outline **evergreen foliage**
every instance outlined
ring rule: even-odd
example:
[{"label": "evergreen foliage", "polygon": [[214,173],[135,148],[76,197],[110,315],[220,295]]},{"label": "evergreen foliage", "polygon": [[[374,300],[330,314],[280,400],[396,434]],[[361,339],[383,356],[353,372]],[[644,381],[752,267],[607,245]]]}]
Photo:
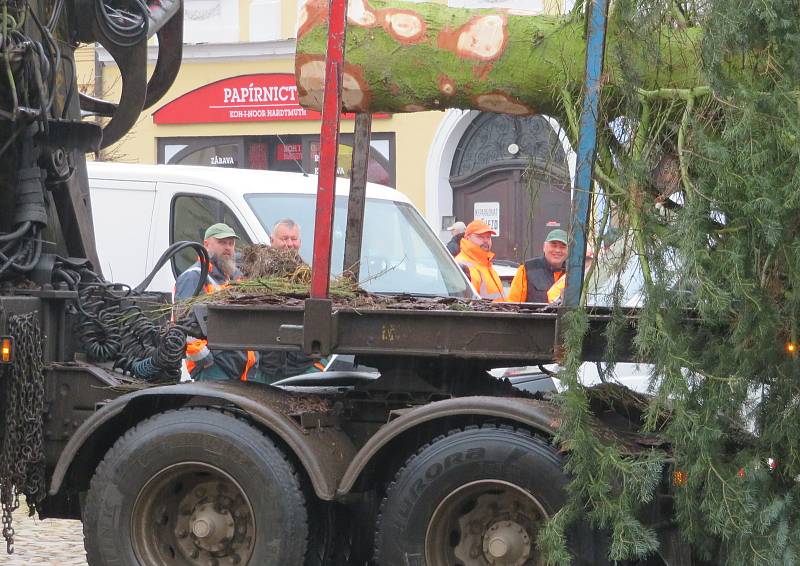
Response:
[{"label": "evergreen foliage", "polygon": [[[558,440],[570,451],[568,469],[573,477],[569,503],[542,531],[538,540],[552,564],[569,564],[563,529],[580,515],[611,532],[610,558],[618,560],[644,557],[658,547],[657,533],[639,520],[641,510],[650,501],[665,472],[683,471],[685,480],[674,487],[676,521],[699,557],[714,564],[797,564],[800,545],[800,361],[786,346],[797,343],[800,300],[800,6],[796,0],[703,0],[676,2],[661,0],[619,0],[612,8],[612,24],[619,35],[607,56],[624,75],[616,78],[613,96],[606,93],[602,120],[611,125],[600,140],[595,177],[611,210],[612,224],[626,229],[624,250],[641,263],[644,302],[636,330],[635,344],[640,358],[652,364],[651,403],[640,424],[642,432],[659,432],[668,442],[669,454],[654,450],[635,455],[602,443],[592,434],[589,395],[579,378],[581,342],[588,328],[585,313],[573,312],[567,322],[562,379],[568,387],[560,398],[566,418]],[[641,80],[641,68],[665,68],[660,31],[666,27],[702,31],[695,48],[706,82],[687,89],[644,89]],[[576,137],[574,85],[565,85],[562,98],[568,129]],[[627,260],[618,263],[613,301],[618,312],[622,308],[622,272]],[[625,50],[625,44],[647,47],[640,51]]]}]

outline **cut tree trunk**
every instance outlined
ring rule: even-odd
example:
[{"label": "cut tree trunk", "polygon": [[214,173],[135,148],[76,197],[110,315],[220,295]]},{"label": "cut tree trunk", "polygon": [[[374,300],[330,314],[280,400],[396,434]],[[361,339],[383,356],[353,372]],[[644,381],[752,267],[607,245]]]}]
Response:
[{"label": "cut tree trunk", "polygon": [[[577,95],[582,81],[585,56],[584,26],[582,21],[562,16],[536,15],[501,9],[475,10],[452,8],[440,4],[371,0],[349,0],[343,87],[344,110],[363,112],[409,112],[458,108],[526,115],[541,113],[559,115],[559,92],[565,87]],[[607,36],[605,79],[607,96],[612,96],[619,69],[615,53],[624,53],[627,63],[641,79],[642,88],[687,88],[702,84],[698,62],[700,30],[666,27],[643,43],[620,39],[612,17]],[[328,6],[327,0],[306,0],[299,12],[296,75],[301,105],[318,110],[322,107]],[[657,47],[663,65],[652,65],[652,59],[636,58],[637,53],[652,52]]]}]

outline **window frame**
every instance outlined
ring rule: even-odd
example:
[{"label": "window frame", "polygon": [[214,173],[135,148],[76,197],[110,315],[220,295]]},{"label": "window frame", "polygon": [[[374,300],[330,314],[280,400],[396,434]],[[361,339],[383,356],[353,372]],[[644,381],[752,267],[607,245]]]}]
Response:
[{"label": "window frame", "polygon": [[[236,221],[237,225],[232,227],[239,237],[239,241],[243,244],[250,245],[253,243],[241,219],[236,214],[233,209],[220,199],[209,195],[179,191],[172,195],[170,203],[169,226],[169,246],[173,245],[176,241],[175,236],[175,218],[176,208],[179,198],[186,197],[190,197],[196,199],[206,199],[216,201],[217,204],[225,208]],[[170,259],[170,264],[173,276],[177,279],[183,271],[178,271],[176,263],[177,254]],[[214,216],[212,224],[223,221],[224,212],[220,214],[221,208],[218,206]]]}]

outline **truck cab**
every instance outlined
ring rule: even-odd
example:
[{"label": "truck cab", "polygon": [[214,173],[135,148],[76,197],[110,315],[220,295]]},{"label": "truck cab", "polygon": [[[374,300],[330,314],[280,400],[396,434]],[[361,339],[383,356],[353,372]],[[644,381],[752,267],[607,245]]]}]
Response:
[{"label": "truck cab", "polygon": [[[226,222],[240,235],[242,244],[268,243],[272,226],[281,219],[290,218],[301,226],[301,256],[309,263],[311,259],[317,177],[297,173],[170,165],[143,165],[91,162],[87,164],[100,268],[108,279],[133,283],[143,280],[169,245],[185,240],[202,242],[205,229],[213,223]],[[367,291],[378,293],[410,293],[420,295],[472,298],[474,293],[462,271],[407,197],[394,189],[370,183],[367,187],[363,242],[360,269],[360,285]],[[338,179],[333,243],[332,276],[342,272],[349,180]],[[149,291],[170,293],[177,276],[196,260],[193,252],[187,250],[162,268],[149,286]]]}]

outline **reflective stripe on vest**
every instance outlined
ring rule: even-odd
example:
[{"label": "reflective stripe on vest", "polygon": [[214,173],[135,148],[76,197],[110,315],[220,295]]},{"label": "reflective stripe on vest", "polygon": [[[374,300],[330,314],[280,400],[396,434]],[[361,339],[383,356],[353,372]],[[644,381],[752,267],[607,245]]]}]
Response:
[{"label": "reflective stripe on vest", "polygon": [[548,302],[552,303],[561,298],[562,292],[564,291],[566,282],[566,278],[562,273],[561,275],[559,271],[553,276],[559,275],[555,283],[548,289],[547,294]]},{"label": "reflective stripe on vest", "polygon": [[248,381],[248,373],[251,368],[256,364],[256,359],[255,352],[247,350],[247,358],[244,370],[240,378],[241,381]]},{"label": "reflective stripe on vest", "polygon": [[477,291],[481,298],[488,299],[493,299],[502,298],[504,295],[502,291],[502,283],[499,284],[500,292],[489,292],[488,287],[484,279],[480,270],[471,262],[463,259],[458,262],[459,264],[468,268],[470,272],[470,278],[473,285],[476,278],[472,273],[477,273],[477,277],[480,281],[479,289]]},{"label": "reflective stripe on vest", "polygon": [[210,351],[207,346],[207,342],[205,340],[189,337],[187,339],[186,358],[194,362],[200,361],[210,355]]}]

